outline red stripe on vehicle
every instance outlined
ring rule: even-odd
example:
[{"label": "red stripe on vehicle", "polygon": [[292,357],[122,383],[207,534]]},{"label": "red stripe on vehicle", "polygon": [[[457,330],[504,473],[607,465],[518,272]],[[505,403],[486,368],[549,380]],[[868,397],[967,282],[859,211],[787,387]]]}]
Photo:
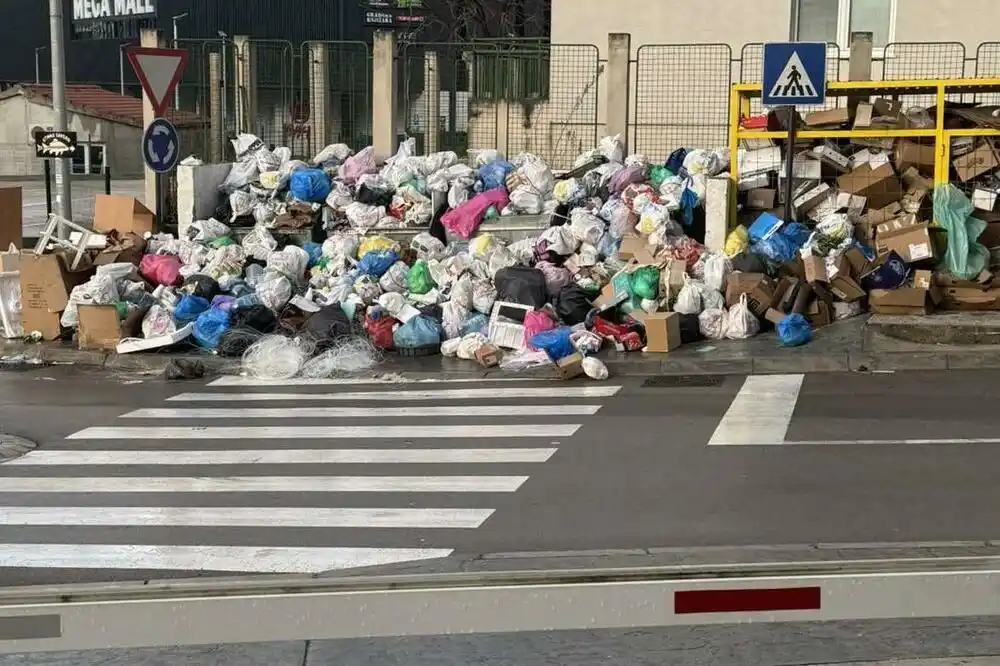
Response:
[{"label": "red stripe on vehicle", "polygon": [[819,610],[821,606],[821,587],[799,587],[795,588],[749,589],[698,590],[675,591],[674,600],[675,614],[681,614],[764,611],[797,610]]}]

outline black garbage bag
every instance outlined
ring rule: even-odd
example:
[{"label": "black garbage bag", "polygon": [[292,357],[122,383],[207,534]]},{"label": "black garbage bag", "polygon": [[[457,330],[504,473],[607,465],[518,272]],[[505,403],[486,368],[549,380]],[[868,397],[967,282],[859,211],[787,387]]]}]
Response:
[{"label": "black garbage bag", "polygon": [[590,293],[575,284],[569,284],[562,288],[555,298],[555,312],[566,325],[573,325],[586,321],[588,313],[594,308],[590,302]]},{"label": "black garbage bag", "polygon": [[446,230],[441,220],[442,216],[450,209],[446,200],[438,208],[433,215],[427,232],[433,237],[438,239],[447,246],[448,240]]},{"label": "black garbage bag", "polygon": [[209,276],[201,274],[195,274],[185,279],[181,286],[181,291],[210,301],[217,295],[221,293],[221,289],[217,281]]},{"label": "black garbage bag", "polygon": [[315,344],[317,353],[325,351],[333,347],[334,341],[339,338],[350,335],[352,331],[352,326],[350,321],[339,304],[334,304],[323,308],[311,316],[305,323],[301,330],[302,335],[312,340]]},{"label": "black garbage bag", "polygon": [[767,264],[761,256],[750,252],[742,252],[732,257],[731,261],[734,271],[750,273],[763,273],[767,272]]},{"label": "black garbage bag", "polygon": [[530,306],[537,309],[545,305],[549,299],[544,275],[540,270],[522,266],[504,267],[496,273],[494,281],[498,293],[497,300],[517,303]]},{"label": "black garbage bag", "polygon": [[680,335],[682,344],[687,344],[700,341],[705,339],[700,330],[698,314],[680,314],[680,323],[679,321]]},{"label": "black garbage bag", "polygon": [[278,321],[276,315],[271,309],[261,304],[257,304],[235,309],[231,312],[230,321],[230,328],[255,331],[261,333],[271,333],[278,327]]},{"label": "black garbage bag", "polygon": [[185,359],[172,359],[166,366],[164,370],[164,377],[168,380],[199,379],[203,377],[205,373],[205,369],[204,365],[201,361]]},{"label": "black garbage bag", "polygon": [[443,309],[441,305],[437,304],[429,304],[417,309],[421,314],[429,317],[439,322],[443,322]]},{"label": "black garbage bag", "polygon": [[370,188],[367,184],[362,184],[358,189],[354,197],[356,201],[367,205],[388,207],[392,201],[392,192],[388,190]]}]

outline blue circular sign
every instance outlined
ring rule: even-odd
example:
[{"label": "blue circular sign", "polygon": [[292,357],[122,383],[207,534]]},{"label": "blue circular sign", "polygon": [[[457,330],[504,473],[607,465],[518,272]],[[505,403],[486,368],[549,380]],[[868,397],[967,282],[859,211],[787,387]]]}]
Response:
[{"label": "blue circular sign", "polygon": [[159,173],[165,173],[171,171],[177,164],[180,158],[180,140],[175,128],[166,118],[155,118],[147,127],[144,133],[142,141],[142,150],[145,163],[152,171]]}]

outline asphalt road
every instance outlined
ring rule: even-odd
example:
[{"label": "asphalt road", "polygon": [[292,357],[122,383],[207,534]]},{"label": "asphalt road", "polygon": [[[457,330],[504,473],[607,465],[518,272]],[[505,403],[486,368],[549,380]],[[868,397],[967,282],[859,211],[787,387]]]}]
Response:
[{"label": "asphalt road", "polygon": [[255,386],[165,382],[155,377],[113,376],[63,366],[0,374],[0,429],[38,441],[40,449],[0,469],[0,585],[121,580],[216,574],[326,572],[379,564],[514,557],[518,554],[566,556],[577,552],[765,546],[989,541],[1000,538],[999,491],[995,469],[1000,452],[994,391],[1000,372],[967,372],[675,378],[652,384],[636,377],[597,382],[507,381]]}]

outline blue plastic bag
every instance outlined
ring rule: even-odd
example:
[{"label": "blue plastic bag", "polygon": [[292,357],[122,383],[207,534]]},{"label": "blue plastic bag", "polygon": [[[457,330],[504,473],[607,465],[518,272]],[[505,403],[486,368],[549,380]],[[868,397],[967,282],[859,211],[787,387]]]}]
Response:
[{"label": "blue plastic bag", "polygon": [[755,253],[763,256],[777,263],[782,263],[794,259],[797,252],[809,238],[810,230],[799,222],[784,222],[772,214],[764,213],[750,226],[749,233],[752,244],[751,250]]},{"label": "blue plastic bag", "polygon": [[209,349],[214,349],[218,346],[220,337],[230,326],[230,317],[227,311],[217,308],[212,308],[199,315],[194,325],[192,335],[199,346]]},{"label": "blue plastic bag", "polygon": [[289,190],[292,196],[300,201],[322,203],[331,191],[331,183],[325,172],[319,169],[297,169],[291,172]]},{"label": "blue plastic bag", "polygon": [[363,274],[370,275],[377,278],[382,276],[389,268],[399,260],[399,256],[397,252],[393,250],[374,250],[366,253],[357,263],[357,269]]},{"label": "blue plastic bag", "polygon": [[546,352],[550,359],[556,361],[575,352],[575,350],[570,340],[571,328],[567,327],[560,327],[539,332],[532,336],[529,341],[529,345]]},{"label": "blue plastic bag", "polygon": [[810,341],[812,332],[811,326],[802,314],[796,313],[792,313],[783,318],[777,325],[777,332],[779,340],[782,346],[789,347],[798,346],[806,343]]},{"label": "blue plastic bag", "polygon": [[494,189],[505,186],[506,178],[509,173],[514,170],[514,165],[504,160],[497,160],[481,166],[478,170],[477,175],[482,182],[484,190]]},{"label": "blue plastic bag", "polygon": [[310,241],[303,243],[302,248],[306,251],[309,256],[307,267],[313,267],[322,257],[322,245],[315,242]]},{"label": "blue plastic bag", "polygon": [[396,347],[410,348],[427,346],[440,344],[443,334],[442,326],[440,322],[426,315],[417,315],[396,329],[393,333],[393,342]]},{"label": "blue plastic bag", "polygon": [[200,314],[204,312],[210,308],[210,302],[204,298],[188,294],[184,294],[178,301],[173,314],[174,321],[183,326],[196,320]]},{"label": "blue plastic bag", "polygon": [[470,333],[479,332],[486,334],[489,324],[489,318],[484,314],[476,312],[472,312],[463,321],[459,328],[459,334],[463,336]]}]

